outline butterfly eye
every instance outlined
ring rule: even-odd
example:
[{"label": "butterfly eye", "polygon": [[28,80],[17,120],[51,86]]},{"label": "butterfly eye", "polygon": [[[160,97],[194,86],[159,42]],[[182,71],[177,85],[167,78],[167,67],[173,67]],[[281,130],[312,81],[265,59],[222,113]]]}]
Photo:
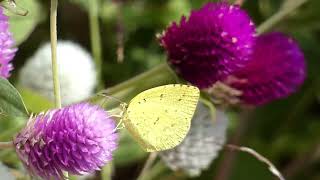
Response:
[{"label": "butterfly eye", "polygon": [[17,5],[15,1],[16,0],[4,0],[0,1],[1,2],[1,6],[5,8],[11,12],[17,15],[24,16],[26,16],[28,14],[28,10],[22,8],[18,6]]}]

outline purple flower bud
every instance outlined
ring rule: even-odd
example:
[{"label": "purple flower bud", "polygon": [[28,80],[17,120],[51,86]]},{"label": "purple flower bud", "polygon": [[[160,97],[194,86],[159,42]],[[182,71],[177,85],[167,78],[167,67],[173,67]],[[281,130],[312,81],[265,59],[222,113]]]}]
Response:
[{"label": "purple flower bud", "polygon": [[0,77],[7,78],[10,76],[10,72],[13,68],[11,61],[14,57],[17,50],[18,49],[14,48],[13,47],[15,43],[9,30],[9,27],[8,18],[3,12],[3,10],[1,6],[0,8],[0,55]]},{"label": "purple flower bud", "polygon": [[51,110],[46,113],[43,113],[31,118],[25,128],[18,134],[14,140],[16,151],[21,160],[32,175],[41,177],[47,179],[51,177],[58,179],[63,179],[63,171],[67,171],[73,174],[80,174],[90,173],[99,169],[112,159],[112,152],[116,149],[118,136],[115,131],[116,126],[115,123],[102,108],[86,103],[80,103],[60,109]]},{"label": "purple flower bud", "polygon": [[179,25],[174,22],[164,33],[160,39],[160,43],[167,50],[169,63],[175,68],[176,72],[181,75],[184,79],[201,88],[208,88],[217,81],[224,79],[227,75],[244,66],[252,53],[252,49],[255,39],[255,26],[245,11],[241,10],[239,6],[235,5],[230,5],[226,3],[208,3],[199,10],[192,11],[189,19],[182,17]]},{"label": "purple flower bud", "polygon": [[232,75],[233,79],[237,79],[230,86],[243,92],[241,99],[244,103],[254,105],[262,105],[277,99],[284,98],[295,92],[305,79],[306,73],[306,67],[303,53],[295,41],[281,33],[276,32],[262,35],[257,38],[255,49],[249,64],[244,68]]}]

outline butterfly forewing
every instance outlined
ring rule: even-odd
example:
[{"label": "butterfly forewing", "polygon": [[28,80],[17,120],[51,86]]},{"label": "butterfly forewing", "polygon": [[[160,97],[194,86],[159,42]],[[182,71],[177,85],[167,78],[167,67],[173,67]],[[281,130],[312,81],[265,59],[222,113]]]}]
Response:
[{"label": "butterfly forewing", "polygon": [[128,130],[132,135],[146,151],[152,152],[153,151],[160,151],[173,148],[183,140],[189,130],[192,117],[196,108],[199,97],[199,91],[197,87],[177,84],[175,85],[167,85],[154,88],[141,93],[131,100],[125,114],[124,123]]}]

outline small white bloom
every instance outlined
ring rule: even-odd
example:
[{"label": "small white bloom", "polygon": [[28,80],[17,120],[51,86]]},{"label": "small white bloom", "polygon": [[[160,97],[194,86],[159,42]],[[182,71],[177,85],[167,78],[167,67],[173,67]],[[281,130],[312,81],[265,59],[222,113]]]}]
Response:
[{"label": "small white bloom", "polygon": [[[77,44],[70,41],[58,41],[57,48],[57,59],[59,67],[59,71],[61,90],[62,104],[66,105],[81,101],[89,97],[93,92],[96,85],[96,72],[93,60],[89,53]],[[49,43],[46,43],[38,49],[34,55],[28,59],[26,64],[22,69],[19,77],[21,85],[35,91],[53,101],[54,100],[52,75],[51,56],[51,47]]]},{"label": "small white bloom", "polygon": [[212,119],[209,108],[203,104],[199,103],[195,114],[192,120],[191,128],[188,134],[182,143],[178,146],[170,150],[164,151],[160,153],[162,159],[173,171],[180,170],[186,172],[190,176],[199,176],[203,170],[207,169],[210,165],[213,160],[217,157],[219,152],[223,147],[226,140],[226,132],[228,124],[228,120],[227,116],[223,111],[217,110],[216,115],[216,120]]}]

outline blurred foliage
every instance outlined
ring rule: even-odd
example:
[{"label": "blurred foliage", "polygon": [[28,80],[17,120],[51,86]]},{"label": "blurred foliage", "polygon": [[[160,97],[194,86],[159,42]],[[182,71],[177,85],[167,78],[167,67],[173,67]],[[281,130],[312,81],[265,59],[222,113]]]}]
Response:
[{"label": "blurred foliage", "polygon": [[27,0],[29,1],[21,0],[16,0],[16,4],[17,3],[19,7],[23,7],[24,9],[28,11],[28,12],[27,16],[23,16],[15,14],[12,12],[7,12],[7,13],[10,17],[10,31],[12,32],[17,44],[19,44],[26,40],[32,32],[38,23],[43,20],[47,16],[44,14],[42,14],[41,9],[42,11],[41,6],[37,1],[38,0]]},{"label": "blurred foliage", "polygon": [[[318,74],[320,69],[320,11],[320,0],[308,0],[303,6],[292,12],[284,19],[275,25],[272,30],[284,32],[294,37],[299,43],[304,51],[308,66],[308,77],[300,91],[288,98],[262,107],[257,108],[250,121],[248,130],[243,139],[243,144],[256,150],[270,159],[293,180],[305,179],[316,180],[320,178],[319,164],[320,165],[319,149],[320,139],[320,113],[319,109],[320,99],[320,78]],[[120,1],[100,0],[101,5],[99,11],[104,61],[103,68],[103,75],[106,87],[113,86],[147,70],[165,61],[166,57],[164,52],[159,45],[155,35],[162,32],[171,22],[179,20],[182,15],[188,16],[189,11],[194,8],[198,8],[207,1],[203,0],[188,1],[184,0],[124,0]],[[26,59],[34,53],[40,45],[49,40],[49,21],[47,17],[49,10],[49,1],[33,0],[17,0],[18,4],[28,9],[30,14],[24,18],[8,13],[11,17],[10,24],[19,45],[19,50],[14,62],[15,68],[14,75],[11,81],[15,82],[20,67],[24,64]],[[89,0],[61,0],[59,5],[58,30],[58,36],[62,39],[69,39],[79,43],[90,51],[90,38],[88,16],[87,11]],[[120,146],[115,155],[115,179],[134,179],[141,168],[146,155],[130,137],[123,131],[121,137]],[[267,167],[248,155],[242,153],[236,160],[231,179],[241,180],[272,179]],[[243,7],[251,16],[257,26],[278,12],[290,7],[290,4],[302,0],[286,0],[286,4],[282,6],[283,0],[263,0],[251,1],[247,0]],[[8,140],[27,120],[7,117],[1,118],[0,133],[0,140]],[[51,107],[49,102],[33,93],[19,88],[28,108],[34,113]],[[171,172],[159,160],[149,175],[149,179],[188,179],[184,174]],[[123,21],[124,51],[124,62],[120,64],[116,60],[118,24],[120,16]],[[202,176],[194,179],[213,179],[217,167],[223,157],[223,153]],[[0,157],[6,163],[15,166],[12,162],[16,162],[16,155],[2,150]],[[237,113],[231,111],[232,119],[230,130],[231,137],[238,121]],[[137,92],[147,87],[143,84],[139,84],[130,91]],[[153,81],[149,80],[143,83],[162,84],[157,75]],[[158,76],[168,76],[165,71]],[[299,163],[299,158],[309,162]],[[293,171],[292,165],[297,166]],[[126,97],[125,101],[131,97]]]}]

